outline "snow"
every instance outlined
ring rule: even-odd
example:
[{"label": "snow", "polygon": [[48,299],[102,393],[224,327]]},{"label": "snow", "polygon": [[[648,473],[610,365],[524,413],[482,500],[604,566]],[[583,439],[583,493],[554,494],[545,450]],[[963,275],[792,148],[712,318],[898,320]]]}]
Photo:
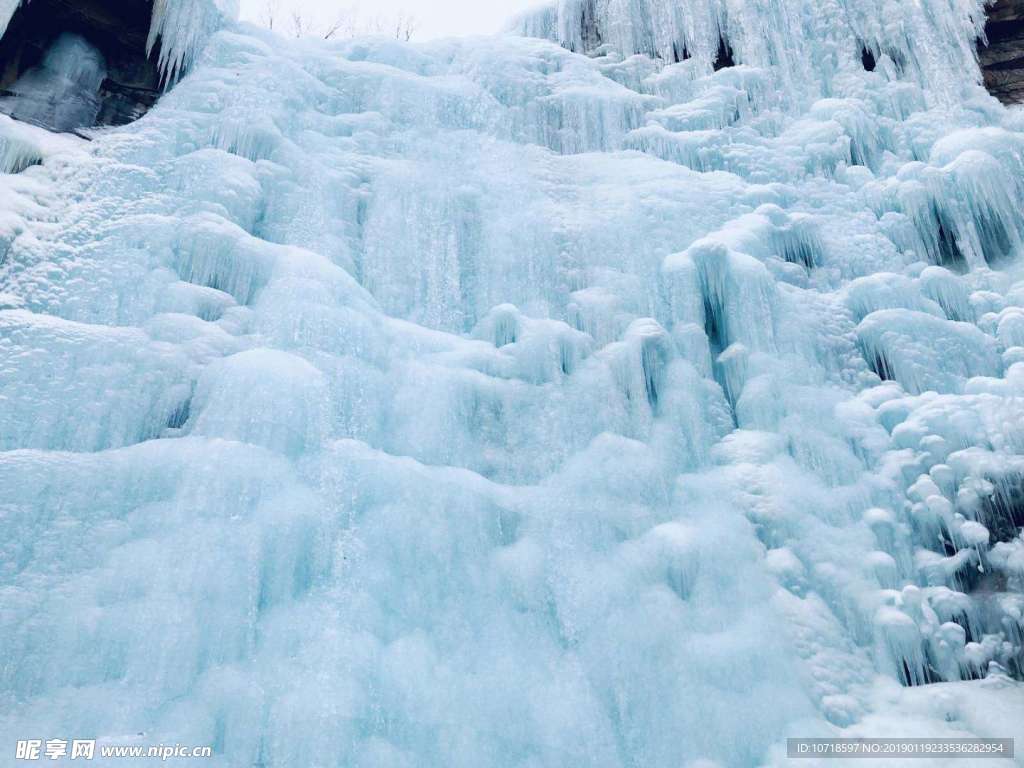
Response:
[{"label": "snow", "polygon": [[[0,116],[0,641],[0,740],[72,734],[214,746],[214,766],[783,766],[787,736],[971,736],[1020,737],[1024,632],[1024,316],[1022,122],[980,89],[972,49],[983,18],[977,2],[781,2],[564,0],[518,22],[542,39],[513,34],[409,45],[386,39],[284,41],[204,2],[160,5],[154,19],[170,89],[139,122],[76,138]],[[723,32],[738,65],[713,69]],[[863,47],[875,53],[875,71],[862,68]]]}]

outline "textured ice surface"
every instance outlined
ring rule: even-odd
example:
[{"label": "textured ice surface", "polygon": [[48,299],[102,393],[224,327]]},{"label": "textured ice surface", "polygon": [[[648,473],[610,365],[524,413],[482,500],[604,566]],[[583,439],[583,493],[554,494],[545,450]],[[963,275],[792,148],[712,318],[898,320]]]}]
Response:
[{"label": "textured ice surface", "polygon": [[[0,370],[0,741],[75,735],[105,740],[214,745],[216,765],[244,767],[749,766],[784,763],[786,736],[1018,736],[1021,732],[1024,554],[1024,278],[1021,264],[1024,122],[977,87],[972,42],[983,19],[978,2],[565,2],[520,23],[552,41],[513,35],[410,46],[382,39],[289,43],[243,25],[213,33],[186,77],[139,122],[80,141],[0,118]],[[164,7],[160,32],[199,51],[201,4]]]}]

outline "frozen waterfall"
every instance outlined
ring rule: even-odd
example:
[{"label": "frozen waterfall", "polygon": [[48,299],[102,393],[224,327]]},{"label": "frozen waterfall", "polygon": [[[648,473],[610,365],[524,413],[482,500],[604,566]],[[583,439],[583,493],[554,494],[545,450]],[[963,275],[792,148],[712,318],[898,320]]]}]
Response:
[{"label": "frozen waterfall", "polygon": [[151,32],[168,84],[187,72],[140,121],[82,136],[58,135],[0,114],[0,755],[21,739],[97,739],[99,744],[210,744],[214,757],[173,764],[233,768],[723,768],[786,765],[787,737],[1024,737],[1024,111],[1004,108],[981,87],[974,45],[986,21],[982,0],[558,0],[517,20],[506,35],[405,44],[383,38],[291,42],[230,18],[227,2],[157,0]]},{"label": "frozen waterfall", "polygon": [[12,85],[10,97],[0,97],[0,110],[21,121],[68,131],[93,125],[100,108],[98,94],[107,68],[102,53],[80,36],[66,33],[54,42],[40,66],[30,69]]}]

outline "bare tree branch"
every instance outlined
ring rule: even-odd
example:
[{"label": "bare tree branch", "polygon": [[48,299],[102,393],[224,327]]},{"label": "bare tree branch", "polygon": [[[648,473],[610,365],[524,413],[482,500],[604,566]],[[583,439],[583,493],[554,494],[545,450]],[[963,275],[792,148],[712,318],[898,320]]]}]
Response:
[{"label": "bare tree branch", "polygon": [[400,11],[396,19],[395,26],[395,35],[396,39],[408,42],[414,35],[419,23],[415,16],[409,15],[404,11]]},{"label": "bare tree branch", "polygon": [[274,30],[277,17],[279,4],[278,0],[265,0],[259,19],[261,24],[271,30]]},{"label": "bare tree branch", "polygon": [[292,9],[291,16],[293,28],[293,36],[296,38],[300,38],[306,36],[306,26],[304,18],[298,10]]},{"label": "bare tree branch", "polygon": [[[325,19],[312,16],[302,6],[302,0],[266,0],[259,18],[261,25],[276,31],[279,27],[279,19],[284,14],[290,21],[289,34],[295,38],[316,37],[326,40],[351,38],[362,35],[383,34],[393,35],[396,40],[407,42],[413,38],[419,26],[419,21],[412,15],[403,10],[391,17],[380,14],[368,17],[360,16],[358,4],[339,8],[334,15]],[[285,8],[282,12],[282,2]]]}]

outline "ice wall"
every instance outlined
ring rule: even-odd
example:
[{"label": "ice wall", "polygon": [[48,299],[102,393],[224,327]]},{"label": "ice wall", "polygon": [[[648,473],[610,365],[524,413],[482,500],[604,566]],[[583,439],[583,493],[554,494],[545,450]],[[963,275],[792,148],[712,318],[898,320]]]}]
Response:
[{"label": "ice wall", "polygon": [[556,0],[522,15],[511,26],[521,34],[551,38],[575,51],[592,53],[607,48],[625,56],[639,54],[656,57],[667,63],[693,60],[692,66],[704,73],[734,63],[770,68],[786,90],[785,97],[798,99],[811,89],[817,96],[826,95],[835,87],[833,81],[851,58],[870,57],[872,63],[899,70],[901,77],[925,82],[928,91],[940,91],[952,81],[978,77],[975,41],[983,31],[984,0],[924,0],[908,4],[880,0],[785,0],[781,2],[748,2],[744,0]]},{"label": "ice wall", "polygon": [[[968,47],[980,21],[977,5],[844,2],[828,13],[792,0],[763,4],[660,3],[584,6],[600,41],[575,47],[515,35],[412,46],[382,39],[289,43],[246,26],[216,32],[187,75],[144,119],[80,142],[0,119],[0,340],[0,649],[0,741],[93,734],[103,742],[212,744],[217,766],[783,766],[787,736],[1017,736],[1021,734],[1024,627],[1024,272],[1021,265],[1024,123],[984,93]],[[689,57],[666,58],[661,46],[617,48],[657,9],[678,13]],[[728,35],[733,67],[713,67],[716,32],[695,25],[713,18]],[[566,3],[531,21],[535,32],[554,29]],[[808,56],[777,59],[766,41]]]}]

